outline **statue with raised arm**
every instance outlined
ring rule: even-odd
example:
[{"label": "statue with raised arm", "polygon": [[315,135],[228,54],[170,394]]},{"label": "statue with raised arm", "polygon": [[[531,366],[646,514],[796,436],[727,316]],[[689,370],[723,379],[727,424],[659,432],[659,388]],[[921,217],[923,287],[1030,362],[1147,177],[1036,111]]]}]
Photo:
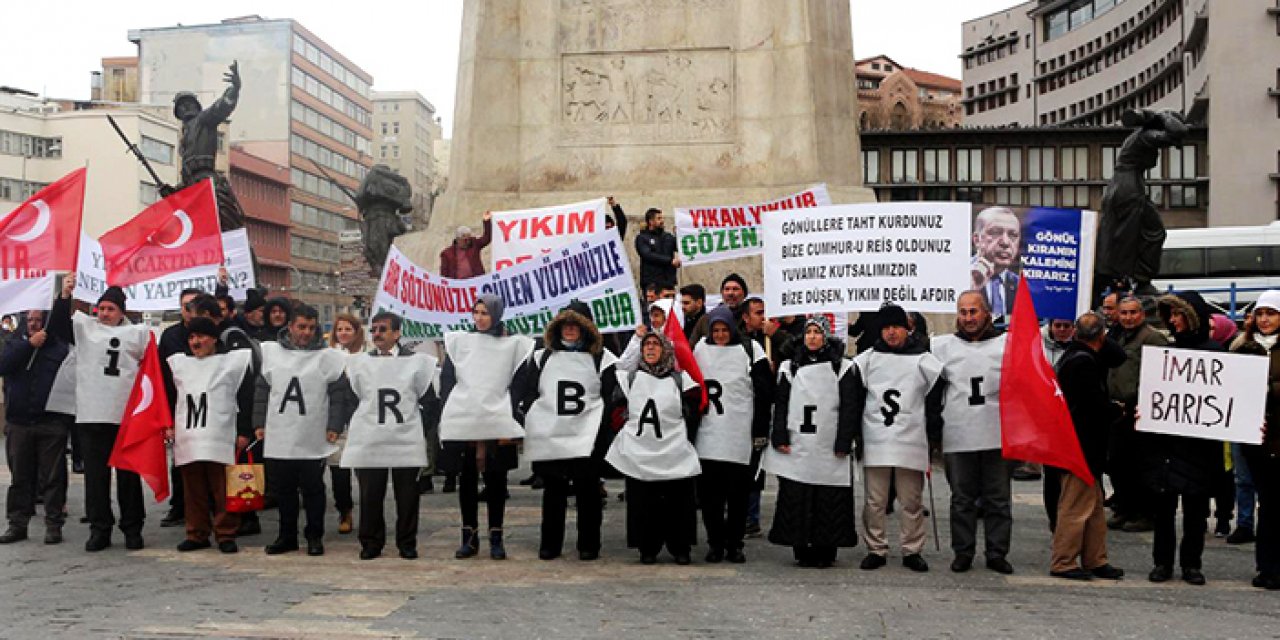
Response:
[{"label": "statue with raised arm", "polygon": [[1187,126],[1180,115],[1172,111],[1143,110],[1127,110],[1120,119],[1124,125],[1135,129],[1127,138],[1119,150],[1113,175],[1103,194],[1095,273],[1095,294],[1108,288],[1131,290],[1136,294],[1153,295],[1157,292],[1151,284],[1159,269],[1162,249],[1167,234],[1156,205],[1150,199],[1145,174],[1159,163],[1161,149],[1180,145],[1187,132]]},{"label": "statue with raised arm", "polygon": [[363,245],[363,254],[372,274],[376,276],[381,273],[394,238],[406,232],[407,228],[399,214],[412,212],[412,190],[408,180],[386,165],[378,164],[369,170],[353,198],[360,214]]},{"label": "statue with raised arm", "polygon": [[215,169],[215,163],[218,151],[218,126],[226,121],[237,106],[241,84],[237,62],[233,62],[223,78],[229,85],[222,96],[206,109],[202,107],[196,95],[191,92],[180,92],[175,95],[173,111],[176,118],[182,122],[178,150],[181,161],[181,187],[187,187],[207,178],[213,178],[217,200],[221,230],[227,231],[245,226],[243,212],[226,176]]}]

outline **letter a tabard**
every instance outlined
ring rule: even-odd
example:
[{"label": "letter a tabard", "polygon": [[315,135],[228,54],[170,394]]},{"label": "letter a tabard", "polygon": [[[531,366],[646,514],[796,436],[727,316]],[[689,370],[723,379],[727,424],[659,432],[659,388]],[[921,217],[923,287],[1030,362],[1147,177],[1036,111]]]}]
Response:
[{"label": "letter a tabard", "polygon": [[650,398],[642,409],[638,422],[637,437],[643,436],[645,424],[650,425],[653,429],[656,439],[662,439],[661,426],[655,401]]},{"label": "letter a tabard", "polygon": [[297,406],[297,414],[305,417],[307,413],[303,394],[299,378],[295,376],[291,378],[282,397],[278,412],[280,414],[284,414],[287,405],[291,402],[296,402]]}]

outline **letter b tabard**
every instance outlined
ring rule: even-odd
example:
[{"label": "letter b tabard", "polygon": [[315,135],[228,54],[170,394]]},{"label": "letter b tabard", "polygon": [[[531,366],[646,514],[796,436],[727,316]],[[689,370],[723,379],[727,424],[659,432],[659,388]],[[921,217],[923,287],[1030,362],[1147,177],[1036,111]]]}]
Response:
[{"label": "letter b tabard", "polygon": [[585,396],[586,390],[582,384],[569,380],[559,380],[557,386],[557,416],[575,416],[581,414],[585,408],[585,402],[581,399]]}]

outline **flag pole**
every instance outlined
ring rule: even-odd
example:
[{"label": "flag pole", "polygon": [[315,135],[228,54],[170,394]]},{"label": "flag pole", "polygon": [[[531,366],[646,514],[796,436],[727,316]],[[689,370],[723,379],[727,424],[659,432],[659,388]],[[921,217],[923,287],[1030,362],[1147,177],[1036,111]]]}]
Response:
[{"label": "flag pole", "polygon": [[937,513],[934,495],[931,470],[931,462],[930,469],[925,472],[929,496],[930,506],[930,519],[932,523],[935,545],[935,550],[940,552],[939,530],[937,520]]}]

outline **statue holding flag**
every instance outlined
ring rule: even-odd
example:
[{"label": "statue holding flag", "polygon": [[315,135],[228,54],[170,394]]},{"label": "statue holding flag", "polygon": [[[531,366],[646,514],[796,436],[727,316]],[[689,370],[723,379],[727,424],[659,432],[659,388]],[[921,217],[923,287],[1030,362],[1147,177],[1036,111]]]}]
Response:
[{"label": "statue holding flag", "polygon": [[191,186],[206,178],[213,178],[216,192],[220,226],[223,232],[244,227],[243,212],[226,176],[214,168],[218,149],[218,126],[226,121],[237,106],[241,84],[237,62],[233,62],[224,77],[229,86],[220,98],[207,108],[203,108],[195,94],[185,91],[175,94],[173,112],[175,117],[182,122],[178,151],[181,159],[181,183],[179,189]]}]

